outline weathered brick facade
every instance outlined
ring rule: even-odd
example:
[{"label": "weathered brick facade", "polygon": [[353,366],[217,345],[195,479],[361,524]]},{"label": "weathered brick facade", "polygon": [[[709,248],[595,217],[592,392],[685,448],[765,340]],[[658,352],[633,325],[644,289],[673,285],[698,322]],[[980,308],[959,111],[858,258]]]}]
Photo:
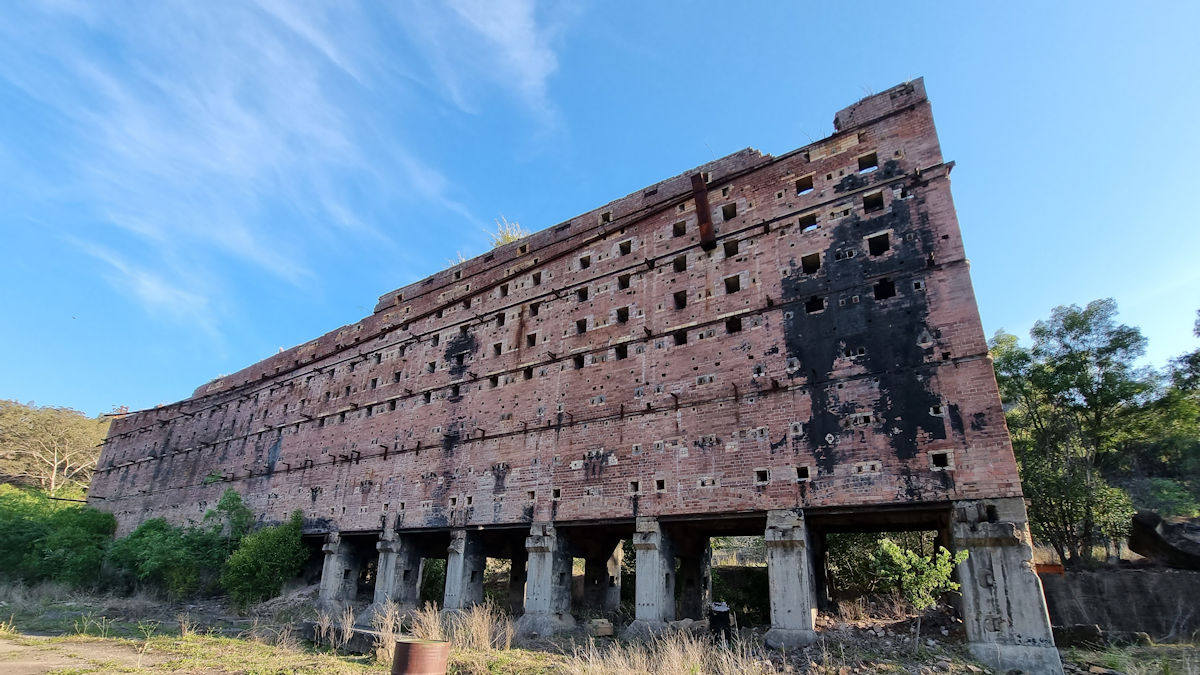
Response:
[{"label": "weathered brick facade", "polygon": [[153,516],[179,523],[200,518],[228,487],[236,488],[262,521],[280,521],[300,508],[309,534],[325,535],[321,595],[324,604],[391,601],[414,607],[425,558],[447,558],[444,607],[460,608],[482,599],[483,562],[487,556],[511,559],[510,606],[523,614],[521,631],[542,633],[574,627],[569,585],[572,555],[585,558],[585,603],[609,611],[619,596],[620,540],[630,539],[637,554],[636,618],[629,631],[656,629],[677,614],[699,617],[710,594],[709,536],[764,533],[770,572],[773,646],[803,644],[814,639],[813,613],[825,594],[824,535],[847,530],[936,529],[945,544],[972,552],[959,571],[971,650],[994,667],[1061,673],[1031,556],[1018,475],[974,298],[944,163],[921,79],[862,100],[836,114],[834,135],[776,158],[745,149],[382,296],[371,316],[198,388],[191,399],[114,419],[89,494],[90,503],[116,513],[121,534]]},{"label": "weathered brick facade", "polygon": [[[407,528],[753,511],[1018,496],[1019,484],[973,294],[944,164],[920,80],[862,101],[838,113],[834,136],[776,158],[748,149],[661,183],[381,297],[373,315],[202,387],[188,400],[115,419],[91,489],[92,502],[117,514],[123,533],[150,516],[181,522],[198,517],[233,485],[263,519],[277,521],[302,508],[313,530],[377,530],[388,515]],[[689,176],[705,175],[716,246],[703,247]]]}]

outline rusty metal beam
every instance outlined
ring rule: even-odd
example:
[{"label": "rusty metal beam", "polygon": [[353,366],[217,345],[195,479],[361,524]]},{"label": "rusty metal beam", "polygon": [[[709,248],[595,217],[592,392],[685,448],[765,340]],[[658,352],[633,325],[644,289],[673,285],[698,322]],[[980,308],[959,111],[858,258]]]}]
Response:
[{"label": "rusty metal beam", "polygon": [[716,245],[715,232],[711,217],[711,211],[708,199],[708,190],[703,174],[698,173],[691,176],[691,181],[696,209],[698,225],[701,237],[701,247],[705,250],[713,250]]}]

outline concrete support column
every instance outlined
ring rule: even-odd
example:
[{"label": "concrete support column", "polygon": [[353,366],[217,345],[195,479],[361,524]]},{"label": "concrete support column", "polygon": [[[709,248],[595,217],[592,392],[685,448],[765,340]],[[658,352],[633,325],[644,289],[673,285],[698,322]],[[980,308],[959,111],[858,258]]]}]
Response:
[{"label": "concrete support column", "polygon": [[614,612],[619,609],[621,586],[621,570],[623,559],[623,550],[619,540],[610,552],[590,555],[585,558],[584,583],[584,605],[590,610],[597,611],[603,614]]},{"label": "concrete support column", "polygon": [[360,563],[347,544],[341,540],[339,533],[332,532],[327,535],[322,547],[324,558],[319,592],[318,605],[321,610],[334,613],[339,612],[347,605],[354,601],[356,595]]},{"label": "concrete support column", "polygon": [[412,541],[390,531],[383,533],[376,547],[379,552],[376,583],[373,600],[375,606],[381,606],[389,600],[395,603],[402,612],[418,608],[423,568],[423,558],[419,550]]},{"label": "concrete support column", "polygon": [[559,537],[552,524],[534,524],[526,541],[526,550],[528,554],[528,568],[525,592],[525,611],[517,623],[517,632],[523,635],[546,635],[575,628],[575,620],[571,612],[572,556],[564,540]]},{"label": "concrete support column", "polygon": [[678,581],[682,586],[679,602],[680,617],[698,620],[707,618],[707,613],[712,601],[711,558],[711,548],[706,545],[696,554],[679,557]]},{"label": "concrete support column", "polygon": [[527,573],[528,553],[524,551],[514,552],[511,562],[507,598],[507,609],[510,614],[517,615],[521,613],[525,604],[525,593],[527,581]]},{"label": "concrete support column", "polygon": [[451,531],[451,541],[447,550],[446,575],[443,605],[443,610],[461,610],[482,602],[484,573],[486,558],[483,551],[482,542],[477,532],[462,530]]},{"label": "concrete support column", "polygon": [[672,541],[662,530],[657,519],[652,517],[637,517],[633,542],[636,555],[635,608],[635,619],[625,631],[626,638],[643,638],[666,627],[667,622],[674,620],[675,555]]},{"label": "concrete support column", "polygon": [[808,535],[803,512],[796,510],[768,510],[765,537],[768,571],[771,618],[772,628],[765,634],[765,642],[769,647],[784,649],[808,645],[815,641],[816,597],[812,576],[812,566]]},{"label": "concrete support column", "polygon": [[1014,670],[1061,675],[1063,671],[1059,654],[1055,647],[1041,583],[1034,569],[1025,505],[1021,498],[954,502],[950,528],[954,548],[969,551],[969,558],[957,568],[961,585],[962,613],[971,652],[977,659],[1000,672]]}]

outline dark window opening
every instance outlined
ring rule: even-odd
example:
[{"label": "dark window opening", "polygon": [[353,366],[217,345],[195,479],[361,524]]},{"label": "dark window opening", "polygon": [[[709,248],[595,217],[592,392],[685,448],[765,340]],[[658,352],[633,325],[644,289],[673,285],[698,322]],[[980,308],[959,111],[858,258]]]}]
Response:
[{"label": "dark window opening", "polygon": [[501,343],[493,343],[493,356],[501,356],[503,347]]},{"label": "dark window opening", "polygon": [[444,310],[440,308],[436,310],[435,317],[439,319],[443,318],[444,314]]},{"label": "dark window opening", "polygon": [[561,498],[561,488],[552,488],[552,499],[556,500]]},{"label": "dark window opening", "polygon": [[495,319],[497,327],[504,327],[506,320],[506,315],[504,312],[496,313]]},{"label": "dark window opening", "polygon": [[802,271],[806,274],[814,274],[821,268],[821,262],[820,253],[813,253],[803,256],[801,259],[801,263]]},{"label": "dark window opening", "polygon": [[616,310],[616,319],[618,323],[624,323],[628,322],[629,318],[629,307],[621,307]]},{"label": "dark window opening", "polygon": [[618,275],[618,289],[624,290],[630,288],[631,274]]},{"label": "dark window opening", "polygon": [[431,403],[432,397],[432,392],[425,392],[423,396],[424,401],[425,405]]},{"label": "dark window opening", "polygon": [[858,158],[858,169],[860,173],[866,173],[874,170],[878,168],[878,158],[877,153],[874,152]]},{"label": "dark window opening", "polygon": [[931,461],[934,468],[949,468],[949,457],[948,453],[943,452],[931,453]]},{"label": "dark window opening", "polygon": [[681,330],[674,333],[673,336],[674,344],[678,346],[679,345],[685,345],[687,342],[687,334],[686,330]]},{"label": "dark window opening", "polygon": [[687,270],[687,260],[686,255],[682,255],[676,257],[673,262],[673,268],[675,272],[683,272]]},{"label": "dark window opening", "polygon": [[585,286],[584,288],[577,289],[576,293],[578,302],[583,302],[587,301],[589,297],[589,291]]},{"label": "dark window opening", "polygon": [[575,322],[576,330],[576,334],[584,334],[587,330],[587,319],[580,319]]},{"label": "dark window opening", "polygon": [[805,302],[805,309],[806,313],[814,313],[822,311],[825,309],[825,300],[821,297],[813,297]]},{"label": "dark window opening", "polygon": [[618,345],[614,348],[615,356],[617,360],[625,360],[628,356],[628,346],[623,344],[622,345]]},{"label": "dark window opening", "polygon": [[882,192],[872,194],[863,196],[863,204],[865,212],[869,213],[882,210],[884,207],[884,200]]},{"label": "dark window opening", "polygon": [[687,304],[687,290],[682,291],[678,291],[673,294],[673,298],[674,306],[677,310],[686,308]]},{"label": "dark window opening", "polygon": [[888,233],[882,233],[869,237],[867,241],[869,254],[872,256],[878,256],[882,255],[888,251],[890,247],[890,239]]},{"label": "dark window opening", "polygon": [[805,216],[800,217],[798,221],[798,226],[801,232],[809,232],[814,230],[818,227],[816,214],[810,214]]},{"label": "dark window opening", "polygon": [[722,215],[724,220],[728,221],[733,219],[737,214],[737,207],[736,203],[730,203],[722,206]]},{"label": "dark window opening", "polygon": [[346,386],[345,389],[345,395],[348,396],[351,394],[351,388],[350,386]]},{"label": "dark window opening", "polygon": [[725,324],[726,332],[729,333],[736,333],[742,331],[742,321],[740,317],[731,317],[726,320]]},{"label": "dark window opening", "polygon": [[894,282],[888,279],[882,279],[874,285],[874,296],[876,300],[883,300],[896,296],[896,291]]},{"label": "dark window opening", "polygon": [[463,325],[459,327],[459,333],[464,336],[468,334],[468,327],[465,325]]},{"label": "dark window opening", "polygon": [[579,258],[579,265],[580,269],[586,269],[590,267],[591,263],[591,256],[584,256]]},{"label": "dark window opening", "polygon": [[739,242],[735,240],[724,242],[723,249],[724,247],[724,254],[727,259],[735,256],[739,253]]},{"label": "dark window opening", "polygon": [[472,303],[472,299],[471,298],[467,298],[463,300],[462,305],[463,309],[470,309]]},{"label": "dark window opening", "polygon": [[759,469],[761,470],[755,470],[755,479],[757,483],[767,483],[769,480],[769,470]]},{"label": "dark window opening", "polygon": [[674,237],[680,237],[686,234],[686,221],[680,221],[675,223],[674,224],[672,230]]},{"label": "dark window opening", "polygon": [[539,302],[534,302],[529,305],[530,311],[531,316],[535,317],[539,315],[541,303]]},{"label": "dark window opening", "polygon": [[465,364],[465,353],[459,353],[454,356],[455,361],[456,365],[461,366]]},{"label": "dark window opening", "polygon": [[802,195],[812,191],[814,189],[813,176],[811,175],[795,180],[795,191],[796,195]]},{"label": "dark window opening", "polygon": [[665,491],[665,479],[655,479],[655,489],[658,491]]},{"label": "dark window opening", "polygon": [[619,244],[619,255],[623,256],[631,254],[632,249],[632,241],[626,241]]},{"label": "dark window opening", "polygon": [[460,385],[453,385],[451,388],[451,398],[456,398],[460,396]]},{"label": "dark window opening", "polygon": [[461,279],[461,276],[462,272],[460,271],[455,271],[453,275],[454,279],[457,280]]},{"label": "dark window opening", "polygon": [[393,374],[392,382],[394,383],[398,383],[401,379],[402,374],[401,371],[395,371]]},{"label": "dark window opening", "polygon": [[438,334],[434,334],[436,335],[433,335],[431,340],[432,346],[436,347],[439,345],[440,341],[440,335]]},{"label": "dark window opening", "polygon": [[635,494],[640,492],[640,481],[629,481],[629,487],[630,493]]},{"label": "dark window opening", "polygon": [[395,411],[396,409],[396,400],[392,400],[388,402],[388,410],[391,411]]},{"label": "dark window opening", "polygon": [[728,277],[724,279],[724,285],[726,294],[732,294],[740,291],[740,275],[733,275],[735,276]]},{"label": "dark window opening", "polygon": [[808,480],[810,476],[809,475],[809,467],[805,466],[796,467],[796,476],[797,480]]},{"label": "dark window opening", "polygon": [[378,380],[378,378],[372,378],[369,383],[370,389],[374,389],[377,388]]},{"label": "dark window opening", "polygon": [[426,366],[426,370],[429,374],[435,372],[436,368],[436,362],[428,362]]},{"label": "dark window opening", "polygon": [[503,284],[499,286],[500,292],[500,297],[506,297],[509,292],[509,284]]},{"label": "dark window opening", "polygon": [[611,211],[607,211],[602,213],[600,218],[602,223],[609,223],[612,219],[612,215]]},{"label": "dark window opening", "polygon": [[542,272],[533,272],[531,278],[532,284],[536,286],[542,283]]},{"label": "dark window opening", "polygon": [[499,375],[493,375],[489,377],[489,385],[492,389],[498,387],[499,383]]},{"label": "dark window opening", "polygon": [[526,254],[528,251],[528,245],[526,244],[521,244],[518,249],[518,253],[522,255]]},{"label": "dark window opening", "polygon": [[585,365],[585,358],[583,354],[573,356],[573,364],[575,369],[583,369]]},{"label": "dark window opening", "polygon": [[527,347],[535,347],[537,342],[537,337],[536,333],[531,333],[526,335],[526,343]]},{"label": "dark window opening", "polygon": [[533,377],[533,367],[526,367],[523,371],[523,378],[526,380],[531,380]]}]

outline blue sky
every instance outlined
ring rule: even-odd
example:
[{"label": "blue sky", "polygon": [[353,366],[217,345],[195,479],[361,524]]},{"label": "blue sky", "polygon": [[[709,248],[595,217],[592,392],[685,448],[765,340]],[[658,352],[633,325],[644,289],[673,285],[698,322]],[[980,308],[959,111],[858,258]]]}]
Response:
[{"label": "blue sky", "polygon": [[501,215],[535,231],[744,146],[779,154],[829,135],[834,112],[860,97],[924,75],[946,158],[956,161],[953,188],[985,329],[1021,334],[1056,305],[1114,296],[1124,321],[1143,328],[1153,364],[1197,346],[1190,329],[1200,302],[1200,241],[1194,183],[1200,149],[1199,4],[1059,3],[507,2],[82,2],[0,3],[0,376],[0,396],[100,413],[122,404],[135,409],[185,398],[199,384],[369,314],[378,296],[488,248],[487,232]]}]

